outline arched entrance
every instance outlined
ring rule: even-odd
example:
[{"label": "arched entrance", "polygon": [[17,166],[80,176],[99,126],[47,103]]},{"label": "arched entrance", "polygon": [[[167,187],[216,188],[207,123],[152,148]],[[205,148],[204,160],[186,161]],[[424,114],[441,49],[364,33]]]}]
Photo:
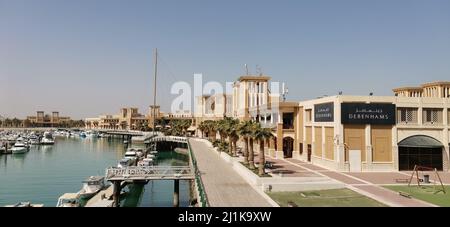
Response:
[{"label": "arched entrance", "polygon": [[284,138],[283,139],[283,148],[284,158],[292,158],[292,155],[294,143],[294,139],[290,137],[286,137]]},{"label": "arched entrance", "polygon": [[443,145],[437,140],[431,137],[422,135],[415,135],[407,138],[403,140],[398,144],[399,152],[399,170],[402,171],[413,170],[415,165],[423,166],[426,167],[435,168],[438,170],[443,170]]}]

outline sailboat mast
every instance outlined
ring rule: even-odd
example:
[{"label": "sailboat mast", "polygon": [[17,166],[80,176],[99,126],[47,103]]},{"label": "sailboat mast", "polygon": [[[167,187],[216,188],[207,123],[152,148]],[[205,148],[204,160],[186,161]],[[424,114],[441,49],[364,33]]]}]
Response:
[{"label": "sailboat mast", "polygon": [[154,84],[153,93],[153,112],[152,110],[153,118],[153,130],[152,128],[153,134],[155,134],[156,120],[156,97],[157,93],[156,88],[157,88],[156,84],[157,80],[157,70],[158,56],[157,47],[154,52],[154,81],[153,86]]}]

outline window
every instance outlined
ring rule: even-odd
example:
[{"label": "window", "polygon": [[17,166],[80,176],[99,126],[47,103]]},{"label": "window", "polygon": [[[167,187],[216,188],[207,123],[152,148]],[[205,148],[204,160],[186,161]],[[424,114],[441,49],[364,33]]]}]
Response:
[{"label": "window", "polygon": [[418,109],[416,108],[398,108],[398,112],[397,116],[398,116],[397,122],[399,123],[408,124],[417,124],[418,122]]},{"label": "window", "polygon": [[291,112],[287,113],[283,113],[283,129],[294,129],[294,114]]},{"label": "window", "polygon": [[447,113],[447,124],[450,125],[450,108]]},{"label": "window", "polygon": [[424,108],[423,111],[423,123],[426,124],[442,124],[443,122],[443,113],[442,109]]},{"label": "window", "polygon": [[300,155],[304,154],[303,153],[303,143],[300,143],[299,146],[300,150],[299,148],[300,151]]},{"label": "window", "polygon": [[311,122],[312,120],[312,111],[313,110],[309,109],[305,111],[306,121],[307,122]]}]

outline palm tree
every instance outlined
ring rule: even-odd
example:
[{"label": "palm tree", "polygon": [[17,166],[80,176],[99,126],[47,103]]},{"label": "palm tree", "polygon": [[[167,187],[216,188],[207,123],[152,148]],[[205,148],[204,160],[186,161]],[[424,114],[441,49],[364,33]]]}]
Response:
[{"label": "palm tree", "polygon": [[216,121],[217,130],[219,133],[221,142],[223,143],[228,136],[227,134],[228,120],[229,119],[221,119],[223,120]]},{"label": "palm tree", "polygon": [[214,142],[216,139],[216,135],[217,129],[216,124],[215,122],[211,120],[206,120],[208,121],[205,121],[206,126],[206,130],[209,138]]},{"label": "palm tree", "polygon": [[249,158],[248,156],[249,162],[249,168],[253,170],[254,168],[255,170],[254,159],[254,148],[253,150],[254,140],[256,135],[257,123],[252,121],[250,121],[249,126],[249,135],[248,133],[249,141]]},{"label": "palm tree", "polygon": [[227,118],[226,121],[226,132],[228,136],[230,144],[230,154],[234,155],[235,157],[237,154],[236,148],[237,146],[237,142],[239,138],[239,133],[238,135],[239,130],[238,128],[239,124],[239,120],[235,119]]},{"label": "palm tree", "polygon": [[259,163],[258,167],[259,171],[259,175],[262,176],[265,174],[264,168],[265,164],[264,144],[267,139],[272,139],[270,138],[274,137],[272,133],[272,129],[268,128],[264,128],[259,124],[257,124],[257,125],[254,132],[255,140],[256,138],[259,142],[259,155],[258,153],[259,159]]},{"label": "palm tree", "polygon": [[185,137],[187,135],[187,131],[192,124],[192,121],[188,119],[184,119],[186,120],[182,120],[181,125],[182,130],[184,134]]},{"label": "palm tree", "polygon": [[15,118],[12,120],[12,122],[14,127],[19,127],[19,125],[21,122],[19,119]]},{"label": "palm tree", "polygon": [[250,127],[251,123],[251,121],[243,121],[239,124],[238,128],[238,132],[239,134],[243,139],[245,144],[244,153],[244,164],[248,164],[249,162],[249,138],[251,131]]},{"label": "palm tree", "polygon": [[4,121],[5,123],[5,127],[10,127],[12,123],[12,120],[8,118],[7,117]]},{"label": "palm tree", "polygon": [[206,127],[206,126],[204,122],[201,122],[198,126],[198,128],[201,132],[201,138],[205,137],[204,136],[204,134]]}]

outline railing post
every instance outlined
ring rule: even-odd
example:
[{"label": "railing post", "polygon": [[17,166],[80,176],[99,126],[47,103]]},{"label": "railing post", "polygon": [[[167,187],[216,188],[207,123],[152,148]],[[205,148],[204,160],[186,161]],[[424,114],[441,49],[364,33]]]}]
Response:
[{"label": "railing post", "polygon": [[173,202],[173,206],[175,207],[179,207],[179,181],[180,180],[176,179],[174,181],[174,187],[173,200],[174,198]]},{"label": "railing post", "polygon": [[113,201],[114,207],[119,207],[120,203],[120,190],[121,192],[120,185],[121,181],[113,181]]}]

